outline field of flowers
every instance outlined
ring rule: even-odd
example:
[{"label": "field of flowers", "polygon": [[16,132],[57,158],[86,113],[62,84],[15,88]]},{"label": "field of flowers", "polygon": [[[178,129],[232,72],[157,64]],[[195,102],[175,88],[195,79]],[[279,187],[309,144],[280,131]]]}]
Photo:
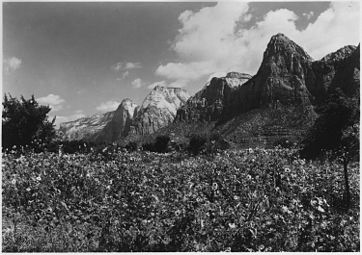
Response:
[{"label": "field of flowers", "polygon": [[190,156],[180,153],[161,154],[146,152],[105,151],[101,154],[84,154],[28,153],[21,155],[15,152],[3,153],[2,180],[2,248],[4,252],[97,251],[359,251],[359,163],[353,163],[350,167],[352,206],[348,211],[343,208],[343,171],[340,165],[333,163],[306,162],[300,159],[292,150],[278,149],[268,150],[260,149],[235,151],[229,150],[210,155]]}]

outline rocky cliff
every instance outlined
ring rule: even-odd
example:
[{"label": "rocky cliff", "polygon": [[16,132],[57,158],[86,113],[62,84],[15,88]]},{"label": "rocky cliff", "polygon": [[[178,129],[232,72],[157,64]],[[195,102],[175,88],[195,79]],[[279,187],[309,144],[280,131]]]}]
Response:
[{"label": "rocky cliff", "polygon": [[184,89],[158,86],[156,86],[146,97],[143,102],[138,111],[133,121],[130,134],[133,135],[142,135],[149,134],[153,133],[160,128],[166,126],[174,121],[178,108],[184,104],[189,97],[188,93]]},{"label": "rocky cliff", "polygon": [[133,119],[137,114],[138,106],[132,102],[132,100],[127,98],[123,100],[117,109],[114,113],[111,121],[105,125],[105,127],[99,132],[93,135],[92,140],[95,142],[101,142],[110,143],[122,138],[128,135]]},{"label": "rocky cliff", "polygon": [[73,121],[62,123],[60,125],[59,132],[61,133],[64,140],[92,140],[92,137],[105,128],[105,127],[113,118],[115,112],[108,112],[103,114],[99,113],[91,116],[78,119]]},{"label": "rocky cliff", "polygon": [[214,77],[201,90],[191,97],[182,88],[169,88],[157,86],[146,97],[141,105],[137,107],[128,99],[123,101],[115,112],[101,114],[62,124],[61,128],[67,139],[86,139],[99,142],[128,141],[134,138],[138,139],[148,135],[169,134],[174,140],[181,140],[193,132],[217,132],[225,137],[231,143],[237,144],[242,147],[263,146],[267,147],[275,144],[281,139],[295,141],[302,137],[304,132],[313,124],[318,114],[318,107],[324,104],[325,100],[334,90],[339,89],[349,96],[359,96],[360,76],[360,46],[346,46],[330,54],[319,60],[315,61],[298,45],[283,34],[277,34],[272,37],[267,46],[258,72],[253,76],[236,72],[230,72],[224,77]]},{"label": "rocky cliff", "polygon": [[197,93],[188,100],[187,103],[178,110],[176,120],[179,121],[186,121],[190,122],[195,121],[214,121],[220,119],[222,113],[224,109],[224,107],[231,98],[236,89],[241,86],[251,78],[251,75],[247,74],[240,73],[234,72],[230,72],[224,77],[217,78],[217,77],[212,78],[210,82],[205,85],[204,88]]},{"label": "rocky cliff", "polygon": [[141,106],[138,106],[129,99],[124,99],[119,106],[116,111],[103,114],[97,114],[92,116],[61,124],[60,129],[65,140],[85,140],[100,143],[110,143],[122,140],[127,136],[151,134],[160,128],[166,126],[174,120],[178,108],[186,102],[189,96],[185,90],[180,88],[172,88],[157,86],[145,98]]},{"label": "rocky cliff", "polygon": [[180,108],[176,118],[178,122],[188,123],[189,129],[196,130],[192,125],[198,125],[196,121],[209,121],[213,131],[217,131],[223,135],[231,142],[239,144],[243,147],[254,146],[271,146],[281,139],[296,141],[313,124],[316,117],[315,107],[323,104],[325,99],[334,89],[339,88],[346,94],[351,96],[359,93],[359,47],[347,46],[326,56],[320,60],[315,61],[297,44],[282,34],[277,34],[271,38],[264,53],[261,65],[257,73],[238,86],[230,86],[221,78],[215,78],[204,88],[188,100],[184,107]]}]

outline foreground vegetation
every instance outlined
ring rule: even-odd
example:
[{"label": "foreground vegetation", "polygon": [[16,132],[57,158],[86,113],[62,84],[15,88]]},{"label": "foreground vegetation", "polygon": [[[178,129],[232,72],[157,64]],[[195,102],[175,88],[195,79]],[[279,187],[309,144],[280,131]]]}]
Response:
[{"label": "foreground vegetation", "polygon": [[146,152],[109,151],[105,149],[101,154],[89,153],[61,154],[48,152],[19,154],[13,151],[3,153],[3,208],[2,249],[7,252],[94,251],[359,251],[359,163],[349,163],[351,204],[347,210],[343,203],[344,185],[343,170],[341,164],[310,162],[300,159],[293,150],[283,149],[228,150],[207,155],[191,156],[177,152],[162,154]]}]

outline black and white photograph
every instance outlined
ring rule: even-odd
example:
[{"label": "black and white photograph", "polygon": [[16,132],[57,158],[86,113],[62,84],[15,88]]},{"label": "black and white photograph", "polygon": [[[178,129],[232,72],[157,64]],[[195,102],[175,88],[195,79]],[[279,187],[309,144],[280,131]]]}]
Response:
[{"label": "black and white photograph", "polygon": [[233,1],[107,1],[1,1],[2,37],[1,222],[2,228],[1,251],[5,253],[116,252],[360,252],[360,57],[361,5],[359,1]]}]

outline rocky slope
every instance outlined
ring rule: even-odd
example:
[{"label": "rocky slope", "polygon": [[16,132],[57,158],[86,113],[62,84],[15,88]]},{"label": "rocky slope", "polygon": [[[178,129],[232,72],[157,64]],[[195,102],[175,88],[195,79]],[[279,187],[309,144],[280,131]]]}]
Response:
[{"label": "rocky slope", "polygon": [[142,135],[149,134],[153,133],[160,128],[166,126],[174,121],[178,108],[184,104],[189,97],[188,93],[184,89],[158,86],[156,86],[144,100],[138,111],[138,112],[132,123],[130,135]]},{"label": "rocky slope", "polygon": [[228,73],[225,77],[215,77],[193,96],[189,97],[185,90],[178,88],[155,87],[145,99],[141,106],[137,107],[129,101],[124,101],[115,112],[98,115],[63,124],[61,128],[68,139],[88,139],[99,142],[126,141],[142,139],[150,134],[154,137],[160,134],[169,134],[173,140],[185,141],[191,133],[204,132],[217,132],[225,137],[231,143],[243,147],[263,146],[268,147],[278,143],[281,139],[295,141],[302,137],[304,132],[313,124],[318,114],[318,107],[324,104],[325,100],[330,93],[337,89],[342,90],[347,96],[359,96],[360,76],[360,46],[346,46],[330,54],[319,60],[315,61],[298,45],[283,34],[277,34],[272,37],[267,46],[258,72],[253,76],[246,74],[235,72]]},{"label": "rocky slope", "polygon": [[62,123],[60,125],[59,132],[61,133],[64,140],[92,140],[92,137],[102,130],[113,118],[115,112],[108,112],[103,114],[96,114],[91,116],[78,119],[73,121]]},{"label": "rocky slope", "polygon": [[128,98],[123,100],[115,112],[114,112],[112,120],[106,124],[104,128],[99,132],[93,135],[92,140],[95,142],[101,142],[110,143],[122,138],[128,135],[134,116],[136,116],[139,107],[135,104]]},{"label": "rocky slope", "polygon": [[129,99],[124,99],[119,106],[116,111],[103,114],[96,114],[92,116],[61,124],[59,131],[62,131],[64,140],[85,140],[100,143],[110,143],[122,140],[126,137],[130,136],[150,134],[154,132],[158,129],[167,125],[173,121],[176,115],[177,109],[186,102],[189,96],[185,90],[180,88],[172,88],[157,86],[145,98],[141,106],[138,106]]},{"label": "rocky slope", "polygon": [[229,100],[231,100],[233,94],[237,88],[241,86],[251,78],[250,74],[245,74],[234,72],[230,72],[224,77],[217,78],[217,77],[212,78],[210,82],[205,85],[204,88],[197,93],[188,100],[187,103],[178,110],[176,120],[179,121],[186,121],[190,122],[195,121],[214,121],[220,118],[225,106]]},{"label": "rocky slope", "polygon": [[[205,93],[206,87],[200,91],[185,104],[177,113],[175,128],[168,128],[168,133],[176,133],[172,130],[181,125],[180,122],[187,123],[189,130],[195,130],[194,125],[200,125],[196,122],[209,122],[212,132],[219,132],[231,142],[245,147],[254,146],[271,146],[282,139],[296,141],[316,119],[315,107],[323,104],[326,98],[334,89],[339,88],[347,94],[352,96],[359,92],[359,47],[347,46],[319,60],[315,61],[297,44],[282,34],[277,34],[271,38],[264,53],[263,60],[257,74],[239,86],[227,86],[225,82],[221,82],[222,78],[212,80],[208,89],[213,93]],[[188,133],[184,129],[183,134]]]}]

